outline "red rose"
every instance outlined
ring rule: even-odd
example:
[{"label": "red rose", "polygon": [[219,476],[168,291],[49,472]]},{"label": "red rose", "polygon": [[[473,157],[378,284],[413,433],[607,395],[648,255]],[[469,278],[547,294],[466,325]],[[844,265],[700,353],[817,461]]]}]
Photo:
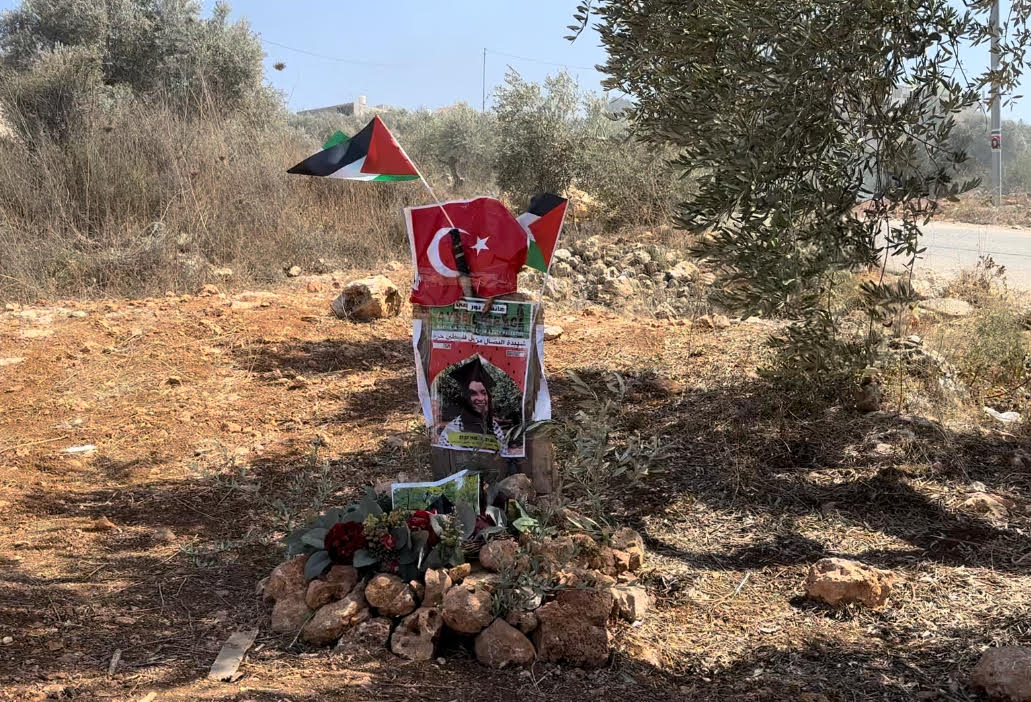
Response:
[{"label": "red rose", "polygon": [[385,571],[389,573],[396,573],[399,571],[400,561],[394,560],[386,563],[384,567]]},{"label": "red rose", "polygon": [[333,562],[341,564],[351,564],[356,551],[367,546],[362,524],[358,522],[336,523],[328,532],[324,540],[324,545]]},{"label": "red rose", "polygon": [[409,518],[407,522],[408,526],[411,531],[426,531],[429,535],[427,545],[432,547],[439,542],[439,538],[431,526],[431,515],[436,513],[425,510],[416,510]]},{"label": "red rose", "polygon": [[389,534],[385,534],[380,540],[381,544],[388,550],[393,550],[396,545],[396,540],[393,536]]}]

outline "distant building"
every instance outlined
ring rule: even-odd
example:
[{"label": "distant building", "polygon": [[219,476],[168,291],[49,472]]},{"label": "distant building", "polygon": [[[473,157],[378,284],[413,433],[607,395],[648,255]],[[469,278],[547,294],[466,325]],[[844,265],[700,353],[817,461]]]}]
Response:
[{"label": "distant building", "polygon": [[296,114],[303,115],[309,115],[330,113],[334,113],[349,116],[355,116],[362,117],[370,111],[366,96],[360,95],[352,102],[300,111]]}]

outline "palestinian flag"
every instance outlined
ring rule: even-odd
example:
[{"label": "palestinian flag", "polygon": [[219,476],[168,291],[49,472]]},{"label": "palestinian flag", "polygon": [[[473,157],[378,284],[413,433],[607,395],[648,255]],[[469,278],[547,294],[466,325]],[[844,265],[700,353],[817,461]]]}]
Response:
[{"label": "palestinian flag", "polygon": [[292,174],[372,181],[405,181],[419,178],[418,171],[380,118],[376,117],[350,140],[341,132],[336,132],[323,146],[323,150],[311,156],[287,171]]},{"label": "palestinian flag", "polygon": [[528,211],[517,218],[530,236],[525,266],[547,273],[550,266],[552,255],[556,247],[564,219],[568,203],[566,199],[550,193],[543,193],[533,197]]}]

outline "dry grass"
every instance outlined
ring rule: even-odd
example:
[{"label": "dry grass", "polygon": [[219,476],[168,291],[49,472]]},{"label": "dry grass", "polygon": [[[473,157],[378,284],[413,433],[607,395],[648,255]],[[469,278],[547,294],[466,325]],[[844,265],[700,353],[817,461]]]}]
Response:
[{"label": "dry grass", "polygon": [[363,265],[397,256],[406,249],[402,208],[425,197],[417,185],[352,183],[286,175],[286,169],[317,148],[317,144],[269,119],[267,124],[202,115],[186,121],[159,105],[147,109],[111,110],[85,125],[66,144],[48,140],[0,143],[0,299],[34,299],[38,297],[160,294],[167,290],[192,291],[211,278],[211,266],[233,268],[238,283],[271,281],[294,264],[310,271],[326,266]]},{"label": "dry grass", "polygon": [[974,224],[987,224],[1018,227],[1031,227],[1031,193],[1012,193],[1005,195],[999,208],[994,207],[990,192],[983,190],[976,190],[962,197],[960,202],[955,203],[944,201],[940,202],[941,219]]}]

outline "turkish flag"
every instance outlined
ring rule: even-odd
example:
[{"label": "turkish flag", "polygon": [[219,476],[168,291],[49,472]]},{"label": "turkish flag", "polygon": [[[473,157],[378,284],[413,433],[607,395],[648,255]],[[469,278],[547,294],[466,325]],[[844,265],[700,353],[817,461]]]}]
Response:
[{"label": "turkish flag", "polygon": [[450,234],[453,225],[459,229],[466,263],[469,269],[474,297],[488,298],[517,291],[517,274],[526,261],[528,241],[527,233],[505,206],[495,198],[482,197],[469,200],[406,208],[406,221],[416,274],[411,299],[411,303],[429,306],[446,306],[463,297]]}]

